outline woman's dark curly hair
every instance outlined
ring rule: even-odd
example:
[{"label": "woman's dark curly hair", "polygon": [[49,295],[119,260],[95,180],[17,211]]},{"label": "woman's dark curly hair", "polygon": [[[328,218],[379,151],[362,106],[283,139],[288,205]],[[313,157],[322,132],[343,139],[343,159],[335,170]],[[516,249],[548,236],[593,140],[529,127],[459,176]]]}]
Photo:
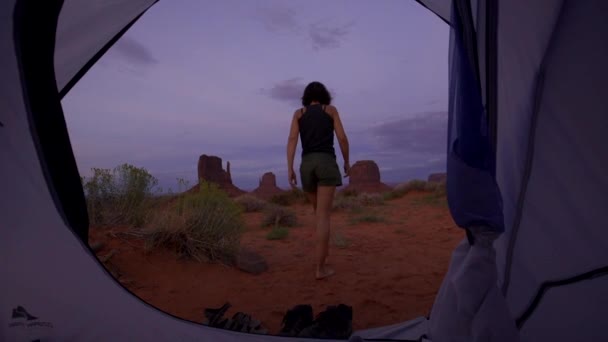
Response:
[{"label": "woman's dark curly hair", "polygon": [[305,89],[302,98],[302,105],[306,107],[313,101],[317,101],[324,105],[331,105],[332,98],[329,92],[323,84],[319,82],[315,81],[308,84]]}]

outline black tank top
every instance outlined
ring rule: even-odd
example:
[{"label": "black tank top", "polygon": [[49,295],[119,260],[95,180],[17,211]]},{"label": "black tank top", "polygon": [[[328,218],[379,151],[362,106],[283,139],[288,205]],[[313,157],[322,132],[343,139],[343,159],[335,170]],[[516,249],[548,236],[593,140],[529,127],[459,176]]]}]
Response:
[{"label": "black tank top", "polygon": [[299,131],[303,148],[302,155],[303,156],[310,153],[319,153],[317,152],[332,154],[335,158],[334,139],[334,127],[333,118],[324,110],[324,106],[320,104],[306,106],[306,111],[302,110],[303,112],[299,120]]}]

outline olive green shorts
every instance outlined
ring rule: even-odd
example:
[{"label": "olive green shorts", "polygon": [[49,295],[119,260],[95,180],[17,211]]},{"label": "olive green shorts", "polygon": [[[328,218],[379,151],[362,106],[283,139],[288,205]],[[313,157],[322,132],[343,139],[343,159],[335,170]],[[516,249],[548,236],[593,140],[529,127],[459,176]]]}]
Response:
[{"label": "olive green shorts", "polygon": [[335,158],[333,155],[326,153],[310,153],[303,156],[300,168],[300,172],[302,187],[305,192],[316,192],[318,186],[342,186],[342,176]]}]

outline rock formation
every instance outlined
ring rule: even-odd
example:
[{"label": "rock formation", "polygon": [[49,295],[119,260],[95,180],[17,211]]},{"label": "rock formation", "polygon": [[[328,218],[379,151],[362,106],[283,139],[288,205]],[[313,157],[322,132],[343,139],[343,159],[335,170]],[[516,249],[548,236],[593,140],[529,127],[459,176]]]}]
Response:
[{"label": "rock formation", "polygon": [[381,182],[380,171],[378,166],[373,160],[364,160],[362,161],[358,161],[353,165],[351,167],[348,179],[349,179],[349,184],[341,191],[355,191],[361,193],[365,192],[368,193],[376,193],[390,191],[391,187]]},{"label": "rock formation", "polygon": [[[230,162],[227,163],[227,170],[224,170],[222,166],[222,159],[216,156],[209,156],[204,154],[199,157],[198,164],[198,179],[217,184],[220,188],[228,193],[232,197],[246,193],[242,190],[233,185],[230,170]],[[192,189],[198,189],[198,185]]]},{"label": "rock formation", "polygon": [[439,183],[446,182],[447,178],[447,174],[445,173],[434,173],[429,175],[427,181],[430,182]]},{"label": "rock formation", "polygon": [[273,196],[285,192],[276,185],[276,176],[271,172],[266,172],[262,177],[259,182],[259,186],[254,190],[253,189],[253,194],[263,199],[268,200]]}]

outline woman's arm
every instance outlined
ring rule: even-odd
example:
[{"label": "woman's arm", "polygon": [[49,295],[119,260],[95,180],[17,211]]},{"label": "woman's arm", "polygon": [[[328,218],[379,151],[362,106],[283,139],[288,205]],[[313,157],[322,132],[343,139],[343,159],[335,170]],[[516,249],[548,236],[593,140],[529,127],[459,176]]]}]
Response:
[{"label": "woman's arm", "polygon": [[[294,170],[293,166],[294,162],[295,154],[299,136],[299,111],[296,111],[293,116],[291,124],[290,131],[287,143],[287,154],[288,172],[290,173]],[[291,178],[291,173],[290,175]]]},{"label": "woman's arm", "polygon": [[349,159],[349,142],[346,134],[338,111],[336,107],[329,105],[326,110],[331,114],[334,122],[334,128],[338,141],[344,160],[344,169],[347,176],[350,168]]}]

